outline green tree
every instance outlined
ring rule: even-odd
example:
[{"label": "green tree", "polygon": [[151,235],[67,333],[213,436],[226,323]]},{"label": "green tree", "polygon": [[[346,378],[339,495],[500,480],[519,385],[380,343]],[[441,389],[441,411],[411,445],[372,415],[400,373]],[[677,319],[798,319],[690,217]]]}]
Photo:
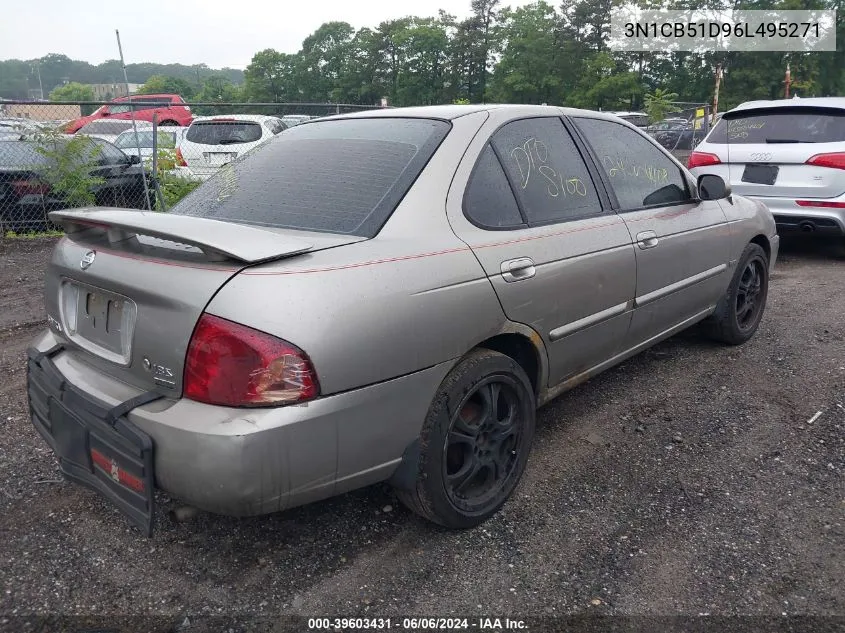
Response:
[{"label": "green tree", "polygon": [[[50,101],[96,101],[95,94],[91,86],[81,84],[77,82],[71,82],[55,88],[51,91],[48,97]],[[84,105],[79,107],[82,115],[89,115],[98,107],[92,105]]]},{"label": "green tree", "polygon": [[238,102],[243,100],[243,91],[241,87],[234,85],[225,75],[213,75],[204,80],[201,88],[194,97],[194,100],[198,102]]},{"label": "green tree", "polygon": [[355,31],[352,26],[345,22],[329,22],[323,24],[304,40],[297,60],[295,77],[303,99],[307,101],[315,101],[320,102],[338,100],[343,94],[341,78],[344,73],[348,72],[347,61],[352,50]]},{"label": "green tree", "polygon": [[297,69],[298,56],[281,53],[273,49],[266,49],[256,53],[245,71],[245,93],[249,102],[273,102],[296,101],[300,100],[300,90],[294,80]]},{"label": "green tree", "polygon": [[70,82],[66,84],[56,87],[50,92],[48,97],[50,101],[96,101],[94,90],[91,86],[82,84],[77,82]]},{"label": "green tree", "polygon": [[670,92],[664,89],[657,88],[651,93],[645,95],[645,109],[649,117],[650,123],[655,123],[664,119],[671,112],[676,108],[672,103],[678,99],[678,94],[674,92]]},{"label": "green tree", "polygon": [[137,90],[138,94],[175,94],[180,95],[183,99],[188,100],[193,98],[196,90],[195,86],[185,79],[170,76],[160,75],[153,75],[147,79],[145,83]]},{"label": "green tree", "polygon": [[504,10],[502,16],[504,22],[502,33],[505,43],[499,62],[494,70],[491,86],[491,95],[494,100],[505,102],[538,103],[559,103],[562,97],[559,89],[561,82],[557,71],[558,61],[558,16],[552,6],[540,0],[532,4],[523,6],[514,11]]}]

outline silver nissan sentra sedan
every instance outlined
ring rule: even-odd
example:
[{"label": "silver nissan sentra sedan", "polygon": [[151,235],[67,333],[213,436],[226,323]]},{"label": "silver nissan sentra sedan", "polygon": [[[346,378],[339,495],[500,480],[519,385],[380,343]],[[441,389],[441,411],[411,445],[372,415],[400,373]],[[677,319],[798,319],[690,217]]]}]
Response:
[{"label": "silver nissan sentra sedan", "polygon": [[155,487],[206,511],[241,516],[275,512],[387,479],[410,509],[452,529],[474,526],[497,512],[518,484],[529,455],[538,405],[700,320],[717,340],[738,345],[752,337],[762,317],[778,245],[774,221],[764,205],[732,194],[719,176],[694,177],[653,140],[613,115],[547,106],[438,106],[359,113],[303,123],[230,164],[165,214],[101,208],[51,213],[67,232],[54,251],[46,283],[47,330],[29,347],[28,388],[33,424],[56,453],[65,477],[96,489],[147,533],[151,533]]}]

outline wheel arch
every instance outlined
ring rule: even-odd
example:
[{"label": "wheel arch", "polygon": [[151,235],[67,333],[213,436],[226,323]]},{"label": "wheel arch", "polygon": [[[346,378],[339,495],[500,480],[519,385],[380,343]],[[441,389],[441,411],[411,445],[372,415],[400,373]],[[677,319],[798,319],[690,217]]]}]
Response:
[{"label": "wheel arch", "polygon": [[769,239],[764,235],[760,233],[756,235],[751,239],[749,243],[753,243],[759,245],[764,251],[768,260],[771,261],[771,245]]}]

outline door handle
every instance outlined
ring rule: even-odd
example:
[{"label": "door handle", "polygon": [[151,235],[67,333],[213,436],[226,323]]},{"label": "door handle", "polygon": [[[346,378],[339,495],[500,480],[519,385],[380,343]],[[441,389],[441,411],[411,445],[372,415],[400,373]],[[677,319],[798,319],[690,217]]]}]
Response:
[{"label": "door handle", "polygon": [[501,265],[501,273],[506,282],[510,283],[531,278],[535,275],[536,270],[533,260],[527,257],[504,261]]},{"label": "door handle", "polygon": [[639,233],[638,233],[636,237],[638,245],[640,249],[649,249],[658,245],[659,241],[654,231],[644,231]]}]

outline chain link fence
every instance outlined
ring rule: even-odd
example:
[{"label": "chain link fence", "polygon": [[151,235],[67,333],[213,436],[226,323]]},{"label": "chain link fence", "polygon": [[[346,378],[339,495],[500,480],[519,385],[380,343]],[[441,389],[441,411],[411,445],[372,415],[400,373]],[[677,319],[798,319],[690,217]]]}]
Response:
[{"label": "chain link fence", "polygon": [[186,103],[173,101],[170,97],[139,96],[131,102],[71,102],[55,103],[12,101],[0,102],[0,237],[59,230],[48,220],[51,210],[97,206],[165,211],[222,167],[289,128],[315,118],[381,107],[322,103]]},{"label": "chain link fence", "polygon": [[676,104],[677,110],[667,114],[663,120],[650,125],[644,130],[649,134],[659,143],[668,150],[684,165],[693,149],[704,139],[714,124],[710,104]]}]

